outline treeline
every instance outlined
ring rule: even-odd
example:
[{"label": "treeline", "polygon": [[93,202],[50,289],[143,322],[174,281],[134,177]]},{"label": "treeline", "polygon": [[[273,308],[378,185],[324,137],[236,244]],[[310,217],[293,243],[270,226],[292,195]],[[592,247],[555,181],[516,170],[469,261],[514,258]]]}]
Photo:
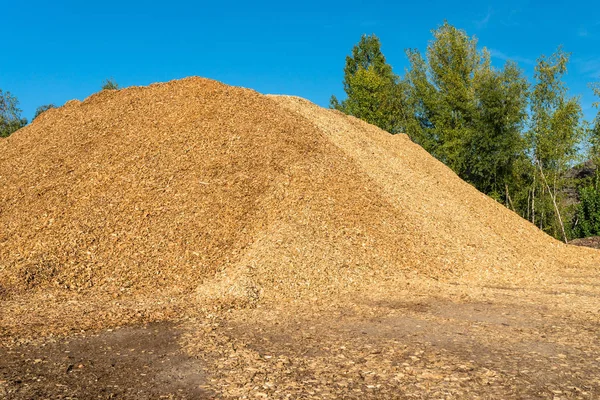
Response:
[{"label": "treeline", "polygon": [[[346,59],[343,84],[346,97],[342,102],[332,95],[331,107],[365,120],[392,133],[407,133],[410,138],[452,169],[463,179],[555,237],[565,240],[578,237],[600,235],[600,194],[597,173],[585,179],[573,180],[572,168],[585,160],[591,160],[591,168],[597,170],[600,160],[600,114],[592,121],[584,121],[580,98],[570,96],[564,80],[570,55],[559,47],[554,54],[538,58],[532,83],[527,79],[517,63],[508,60],[502,68],[492,66],[490,53],[484,48],[479,50],[477,40],[446,22],[435,31],[424,55],[414,48],[406,51],[410,66],[402,77],[395,74],[382,53],[380,41],[375,35],[363,36]],[[600,84],[589,84],[596,95],[600,97]],[[568,196],[573,192],[578,193],[578,202]]]}]

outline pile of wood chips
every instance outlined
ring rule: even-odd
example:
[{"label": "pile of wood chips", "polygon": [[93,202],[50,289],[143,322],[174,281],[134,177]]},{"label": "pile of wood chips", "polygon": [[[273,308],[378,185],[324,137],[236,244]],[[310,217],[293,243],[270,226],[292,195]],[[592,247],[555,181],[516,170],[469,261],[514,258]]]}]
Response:
[{"label": "pile of wood chips", "polygon": [[383,282],[400,282],[415,274],[438,280],[484,280],[531,284],[553,270],[564,268],[596,268],[600,260],[597,251],[563,245],[468,184],[404,135],[392,135],[362,121],[293,97],[269,96],[198,77],[96,94],[82,102],[74,101],[40,115],[33,123],[0,142],[0,299],[8,312],[0,317],[5,335],[49,323],[52,315],[61,316],[57,326],[86,329],[133,322],[174,318],[186,309],[249,307],[260,303],[335,298],[351,291],[370,290]]}]

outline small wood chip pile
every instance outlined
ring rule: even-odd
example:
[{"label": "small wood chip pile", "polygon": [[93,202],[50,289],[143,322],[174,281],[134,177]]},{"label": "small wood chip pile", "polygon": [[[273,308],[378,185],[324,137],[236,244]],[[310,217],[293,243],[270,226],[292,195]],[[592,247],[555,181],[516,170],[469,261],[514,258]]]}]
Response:
[{"label": "small wood chip pile", "polygon": [[82,102],[72,101],[59,108],[47,111],[28,126],[0,142],[0,297],[47,290],[146,295],[168,288],[195,295],[199,302],[209,301],[244,306],[258,301],[336,295],[350,288],[363,287],[417,273],[434,278],[486,279],[504,276],[521,280],[554,268],[598,266],[598,251],[563,245],[469,185],[404,135],[391,135],[361,121],[293,97],[268,96],[201,78],[190,78],[166,83],[97,93]]}]

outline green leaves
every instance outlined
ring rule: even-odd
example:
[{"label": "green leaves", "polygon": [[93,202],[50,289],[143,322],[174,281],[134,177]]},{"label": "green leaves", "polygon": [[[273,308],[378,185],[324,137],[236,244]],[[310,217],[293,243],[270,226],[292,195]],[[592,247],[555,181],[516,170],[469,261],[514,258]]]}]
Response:
[{"label": "green leaves", "polygon": [[412,69],[407,73],[407,80],[410,86],[410,103],[415,107],[414,114],[419,126],[411,124],[412,131],[406,132],[427,150],[464,177],[463,173],[468,170],[466,148],[473,129],[477,105],[475,99],[474,81],[477,69],[481,68],[483,59],[476,49],[476,41],[468,37],[465,32],[454,28],[446,22],[439,28],[433,32],[434,39],[428,44],[426,61],[416,50],[407,52]]},{"label": "green leaves", "polygon": [[580,198],[580,202],[577,208],[575,223],[573,230],[575,237],[579,237],[600,236],[600,192],[595,186],[589,186],[580,190],[579,196]]},{"label": "green leaves", "polygon": [[[564,80],[570,55],[560,48],[549,57],[541,56],[535,68],[535,81],[532,88],[517,64],[509,61],[502,68],[492,67],[490,53],[484,48],[479,50],[477,39],[446,22],[432,32],[432,38],[424,55],[415,49],[406,51],[410,66],[403,79],[395,75],[381,52],[381,44],[376,36],[363,36],[347,58],[344,70],[344,88],[347,98],[342,101],[332,96],[331,107],[365,120],[393,133],[404,132],[414,141],[451,168],[462,178],[483,192],[502,202],[553,236],[566,236],[562,217],[573,213],[562,199],[566,190],[565,173],[581,155],[580,146],[587,131],[591,146],[591,157],[600,165],[600,111],[590,130],[582,119],[582,109],[579,97],[569,97]],[[600,82],[591,86],[595,94],[600,97]]]},{"label": "green leaves", "polygon": [[348,98],[341,102],[333,95],[331,99],[330,107],[364,120],[392,133],[397,133],[401,131],[401,122],[403,114],[402,105],[403,90],[398,82],[398,77],[393,73],[390,65],[386,63],[385,57],[381,51],[379,39],[375,35],[369,36],[363,35],[360,41],[352,50],[352,55],[346,57],[346,62],[344,70],[344,90]]},{"label": "green leaves", "polygon": [[[532,216],[532,222],[556,237],[560,229],[560,233],[564,230],[561,214],[566,212],[566,206],[562,206],[563,189],[566,183],[564,177],[567,170],[573,166],[578,156],[579,145],[584,138],[585,132],[585,126],[582,122],[582,112],[579,97],[568,97],[568,90],[563,80],[566,73],[570,55],[566,53],[559,47],[556,52],[549,57],[543,55],[538,59],[534,76],[536,81],[530,98],[531,108],[531,123],[527,138],[532,160],[537,167],[534,173],[541,178],[546,177],[545,187],[539,185],[541,180],[537,180],[538,186],[532,189],[538,191],[539,195],[538,209]],[[548,198],[552,199],[552,207],[549,206]]]},{"label": "green leaves", "polygon": [[40,115],[46,111],[53,108],[55,108],[57,107],[53,104],[46,104],[48,105],[44,105],[40,106],[37,108],[34,116],[33,119],[34,120]]},{"label": "green leaves", "polygon": [[535,69],[535,76],[536,82],[531,97],[532,125],[529,134],[530,145],[535,159],[539,161],[545,169],[549,169],[552,174],[561,173],[572,163],[577,152],[577,146],[583,137],[584,133],[581,123],[582,111],[578,97],[567,98],[567,88],[562,80],[567,71],[567,66],[570,56],[560,48],[551,57],[541,56]]},{"label": "green leaves", "polygon": [[[596,102],[592,105],[599,110],[595,118],[589,131],[590,150],[590,154],[589,156],[594,162],[597,166],[600,165],[600,102]],[[595,82],[589,85],[595,96],[600,97],[600,82]]]},{"label": "green leaves", "polygon": [[[600,103],[596,102],[592,105],[599,110],[589,129],[588,135],[589,145],[590,143],[588,156],[595,166],[595,182],[590,183],[579,190],[579,203],[575,212],[572,233],[574,237],[579,237],[600,236],[600,189],[598,185],[600,178],[600,172],[598,168],[600,165]],[[600,97],[600,82],[596,82],[589,85],[595,96]]]},{"label": "green leaves", "polygon": [[0,137],[6,137],[27,124],[27,120],[20,117],[21,111],[18,107],[18,101],[16,97],[12,96],[10,92],[3,92],[0,88]]},{"label": "green leaves", "polygon": [[476,115],[474,119],[474,129],[471,133],[470,142],[471,154],[469,155],[470,165],[467,179],[472,182],[482,191],[486,193],[497,193],[505,196],[507,187],[513,188],[513,192],[519,161],[525,157],[525,142],[521,135],[527,115],[526,111],[528,90],[528,84],[521,71],[516,64],[508,62],[502,71],[487,69],[480,74],[475,82]]},{"label": "green leaves", "polygon": [[102,86],[102,90],[117,90],[119,89],[119,85],[117,83],[114,79],[115,78],[109,78],[104,81],[103,82]]},{"label": "green leaves", "polygon": [[487,194],[494,194],[496,198],[506,197],[506,191],[512,180],[516,162],[525,156],[525,146],[520,134],[526,118],[528,83],[515,63],[507,63],[502,71],[491,68],[490,57],[486,50],[478,51],[476,39],[446,22],[433,33],[433,39],[428,46],[425,60],[416,49],[407,52],[411,67],[405,78],[409,87],[408,103],[412,108],[413,124],[407,124],[409,135],[433,155],[448,165],[463,178]]}]

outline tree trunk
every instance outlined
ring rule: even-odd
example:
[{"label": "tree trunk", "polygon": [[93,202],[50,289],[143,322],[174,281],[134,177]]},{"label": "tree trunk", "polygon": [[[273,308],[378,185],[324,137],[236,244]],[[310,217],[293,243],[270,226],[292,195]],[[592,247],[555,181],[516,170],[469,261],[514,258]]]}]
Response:
[{"label": "tree trunk", "polygon": [[535,182],[535,176],[536,174],[534,172],[534,177],[532,189],[532,222],[535,226]]},{"label": "tree trunk", "polygon": [[505,182],[505,188],[507,200],[507,203],[509,203],[513,211],[516,212],[516,211],[509,193],[509,189],[507,184]]},{"label": "tree trunk", "polygon": [[528,220],[529,222],[530,216],[530,211],[531,203],[530,205],[531,192],[529,189],[528,191],[527,205],[526,216],[526,220]]},{"label": "tree trunk", "polygon": [[565,231],[563,221],[556,202],[556,198],[555,194],[553,194],[546,179],[542,168],[541,163],[538,162],[539,169],[542,177],[546,186],[553,203],[554,207],[559,223],[562,233],[564,242],[568,244],[568,242]]}]

